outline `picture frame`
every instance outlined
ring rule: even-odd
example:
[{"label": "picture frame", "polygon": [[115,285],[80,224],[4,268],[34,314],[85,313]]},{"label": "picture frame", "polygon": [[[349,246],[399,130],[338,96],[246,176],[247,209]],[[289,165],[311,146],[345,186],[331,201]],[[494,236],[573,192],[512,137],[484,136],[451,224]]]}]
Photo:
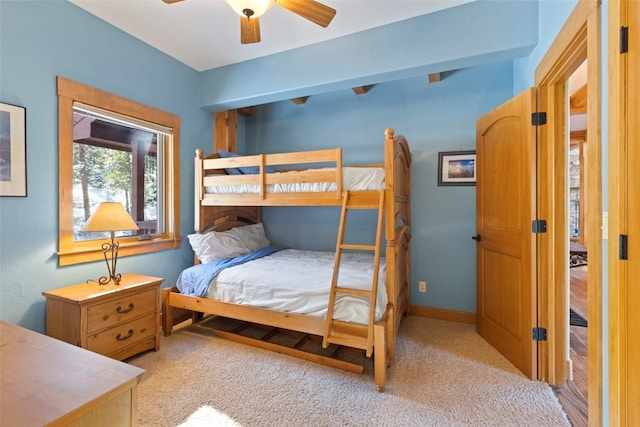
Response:
[{"label": "picture frame", "polygon": [[476,158],[476,154],[475,150],[468,150],[464,151],[460,151],[438,152],[438,186],[476,186],[476,169],[475,164]]},{"label": "picture frame", "polygon": [[26,108],[4,103],[0,103],[0,196],[27,197],[26,168]]}]

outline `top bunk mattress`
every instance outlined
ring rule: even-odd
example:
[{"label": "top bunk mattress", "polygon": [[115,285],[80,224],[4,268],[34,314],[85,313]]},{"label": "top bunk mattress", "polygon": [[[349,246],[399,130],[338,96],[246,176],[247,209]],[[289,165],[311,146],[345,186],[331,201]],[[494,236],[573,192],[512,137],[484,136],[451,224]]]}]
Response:
[{"label": "top bunk mattress", "polygon": [[[225,269],[214,278],[207,289],[206,297],[226,302],[324,318],[326,317],[335,254],[331,252],[284,249],[265,257]],[[338,281],[339,285],[363,289],[371,289],[373,266],[373,254],[359,252],[357,253],[343,253]],[[368,298],[341,294],[337,294],[334,319],[341,321],[368,324],[369,308]],[[375,319],[379,320],[384,314],[388,302],[386,292],[386,266],[385,259],[381,257],[379,271]]]},{"label": "top bunk mattress", "polygon": [[[384,168],[376,167],[343,167],[343,191],[371,191],[384,190],[385,186],[385,172]],[[337,191],[335,182],[287,182],[289,183],[268,184],[266,191],[269,193],[282,193],[333,192]],[[232,185],[225,184],[221,185],[210,185],[205,187],[205,193],[210,194],[246,194],[261,193],[261,186],[256,184],[242,185]],[[306,171],[335,171],[335,168],[318,168],[316,169],[309,169]],[[275,172],[281,174],[294,174],[300,171],[290,171],[288,172]]]}]

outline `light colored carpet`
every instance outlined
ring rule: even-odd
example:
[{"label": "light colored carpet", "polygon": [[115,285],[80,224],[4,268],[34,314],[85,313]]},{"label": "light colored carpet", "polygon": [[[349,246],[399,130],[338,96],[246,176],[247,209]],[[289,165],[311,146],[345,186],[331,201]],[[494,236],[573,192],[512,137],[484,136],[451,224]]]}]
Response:
[{"label": "light colored carpet", "polygon": [[363,374],[355,374],[199,333],[194,326],[179,328],[170,337],[162,338],[160,350],[133,359],[130,363],[147,370],[138,388],[138,405],[140,426],[468,426],[570,426],[567,418],[550,387],[543,383],[528,380],[474,331],[476,326],[409,316],[403,320],[398,338],[396,364],[389,370],[385,393],[377,393],[369,359]]}]

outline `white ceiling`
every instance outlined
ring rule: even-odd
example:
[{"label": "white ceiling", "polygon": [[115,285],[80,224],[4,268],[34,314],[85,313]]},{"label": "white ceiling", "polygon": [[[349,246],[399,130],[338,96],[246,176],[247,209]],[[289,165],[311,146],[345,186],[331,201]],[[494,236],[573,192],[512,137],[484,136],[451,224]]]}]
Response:
[{"label": "white ceiling", "polygon": [[169,5],[160,0],[68,0],[73,4],[106,21],[198,71],[203,71],[335,38],[473,1],[469,0],[319,0],[337,10],[336,16],[327,28],[323,28],[276,5],[260,18],[262,42],[243,46],[240,42],[240,18],[224,0],[187,0]]},{"label": "white ceiling", "polygon": [[[587,83],[587,60],[578,67],[578,69],[569,77],[569,94],[572,95],[585,84]],[[570,117],[570,131],[586,130],[588,118],[587,114],[572,114]]]}]

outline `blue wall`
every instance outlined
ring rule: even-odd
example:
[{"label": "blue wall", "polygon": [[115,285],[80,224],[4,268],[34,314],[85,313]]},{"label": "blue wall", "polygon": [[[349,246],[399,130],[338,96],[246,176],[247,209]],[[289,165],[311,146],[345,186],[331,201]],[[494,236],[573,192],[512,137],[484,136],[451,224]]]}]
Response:
[{"label": "blue wall", "polygon": [[[412,304],[475,312],[475,243],[471,238],[475,233],[475,187],[437,187],[438,152],[475,149],[475,122],[477,118],[512,97],[512,61],[474,67],[450,73],[438,84],[430,84],[425,76],[375,85],[367,94],[358,96],[349,89],[311,96],[304,105],[296,105],[289,100],[258,107],[253,116],[245,119],[247,152],[254,153],[343,147],[344,163],[359,164],[384,162],[383,147],[385,128],[390,127],[407,137],[412,153],[412,193],[411,204],[412,226]],[[264,208],[263,216],[270,238],[281,245],[311,249],[331,250],[335,249],[339,211],[332,208]],[[354,241],[361,242],[359,234],[371,234],[375,227],[375,218],[371,215],[365,223],[358,221],[352,225],[361,233],[354,233]],[[428,284],[428,293],[417,293],[417,280],[425,280]]]},{"label": "blue wall", "polygon": [[[42,291],[94,279],[106,272],[104,261],[59,268],[56,252],[58,248],[58,137],[56,76],[61,76],[182,116],[181,155],[183,161],[181,189],[181,228],[183,235],[193,231],[193,187],[191,177],[193,173],[192,161],[195,147],[211,145],[212,126],[211,115],[198,107],[198,76],[195,71],[65,1],[0,1],[0,101],[27,107],[27,171],[28,197],[0,197],[0,319],[43,332],[45,311]],[[193,262],[192,253],[188,244],[179,249],[120,259],[118,265],[120,273],[133,272],[164,277],[168,283],[173,283],[180,270]]]},{"label": "blue wall", "polygon": [[538,43],[529,55],[523,58],[516,59],[514,62],[514,94],[517,94],[534,85],[534,73],[539,64],[558,34],[564,24],[577,4],[577,0],[539,0],[538,17]]}]

